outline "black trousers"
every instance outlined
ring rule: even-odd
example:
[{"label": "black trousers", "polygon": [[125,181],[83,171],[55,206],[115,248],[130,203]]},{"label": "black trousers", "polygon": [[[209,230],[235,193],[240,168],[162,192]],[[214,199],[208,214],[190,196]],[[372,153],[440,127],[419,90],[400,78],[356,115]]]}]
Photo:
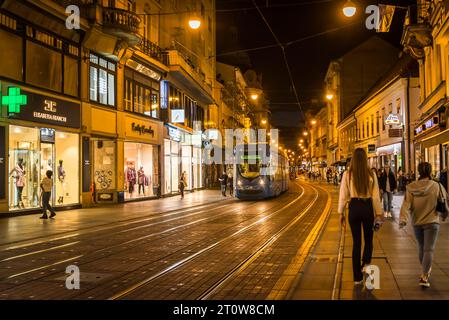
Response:
[{"label": "black trousers", "polygon": [[[359,281],[363,280],[362,265],[370,264],[371,263],[373,248],[373,236],[374,214],[372,199],[358,199],[354,198],[350,200],[349,209],[349,213],[348,218],[353,240],[353,245],[352,258],[354,281]],[[363,228],[364,243],[363,258],[361,257],[362,235],[362,230]]]},{"label": "black trousers", "polygon": [[50,202],[51,196],[51,192],[43,192],[42,197],[43,215],[43,216],[47,216],[47,210],[48,210],[53,214],[55,214],[55,212],[53,208],[52,207],[49,202]]}]

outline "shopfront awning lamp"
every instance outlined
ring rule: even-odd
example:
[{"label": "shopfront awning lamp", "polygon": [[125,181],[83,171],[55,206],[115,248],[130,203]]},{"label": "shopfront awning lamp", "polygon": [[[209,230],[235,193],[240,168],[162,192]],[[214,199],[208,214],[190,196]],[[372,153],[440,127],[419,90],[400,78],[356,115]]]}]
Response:
[{"label": "shopfront awning lamp", "polygon": [[8,94],[7,96],[3,96],[1,100],[1,104],[4,105],[8,106],[8,114],[13,114],[20,113],[21,106],[26,105],[27,103],[27,96],[22,94],[21,93],[21,89],[17,87],[9,87],[8,90]]},{"label": "shopfront awning lamp", "polygon": [[201,26],[201,20],[199,18],[195,17],[191,18],[190,17],[189,24],[190,28],[194,30],[196,30],[200,28]]},{"label": "shopfront awning lamp", "polygon": [[357,9],[355,5],[351,0],[347,0],[343,8],[343,12],[346,17],[353,17],[356,13]]}]

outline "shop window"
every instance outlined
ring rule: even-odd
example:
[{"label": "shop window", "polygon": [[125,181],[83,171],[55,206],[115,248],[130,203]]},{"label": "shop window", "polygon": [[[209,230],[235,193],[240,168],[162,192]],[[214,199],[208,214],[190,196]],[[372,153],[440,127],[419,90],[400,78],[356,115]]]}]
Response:
[{"label": "shop window", "polygon": [[55,205],[67,205],[79,203],[79,135],[65,132],[55,132],[55,157],[54,161],[55,165],[54,177],[56,184]]},{"label": "shop window", "polygon": [[159,175],[158,168],[159,159],[158,154],[158,147],[148,144],[125,142],[124,147],[125,166],[124,177],[125,199],[133,199],[147,197],[157,196],[158,194],[159,183],[158,176]]},{"label": "shop window", "polygon": [[9,205],[11,210],[35,208],[40,208],[40,182],[48,170],[53,171],[53,189],[51,201],[52,206],[59,206],[79,203],[79,135],[45,128],[32,128],[17,126],[10,126],[9,144],[10,148],[9,177]]},{"label": "shop window", "polygon": [[2,49],[0,51],[0,75],[7,78],[19,81],[23,80],[23,76],[22,72],[23,68],[23,56],[22,52],[23,42],[21,37],[15,35],[4,30],[0,29],[0,43],[8,45],[2,45]]},{"label": "shop window", "polygon": [[111,106],[115,106],[116,70],[116,64],[94,54],[90,54],[90,100],[102,104]]},{"label": "shop window", "polygon": [[73,96],[77,96],[79,91],[78,82],[79,75],[78,68],[79,65],[77,60],[66,56],[64,58],[64,92],[65,94]]},{"label": "shop window", "polygon": [[26,56],[27,56],[26,61],[27,66],[26,71],[26,78],[28,83],[41,87],[60,92],[62,91],[62,55],[58,52],[30,41],[27,41]]},{"label": "shop window", "polygon": [[94,178],[96,190],[98,192],[104,191],[108,191],[116,189],[116,175],[115,166],[116,160],[115,156],[116,152],[116,146],[114,140],[98,140],[93,140],[94,148],[93,146],[94,154]]},{"label": "shop window", "polygon": [[159,90],[156,90],[159,86],[157,82],[147,77],[145,77],[127,68],[125,72],[126,79],[125,80],[125,110],[128,111],[146,115],[155,118],[160,118],[160,111]]}]

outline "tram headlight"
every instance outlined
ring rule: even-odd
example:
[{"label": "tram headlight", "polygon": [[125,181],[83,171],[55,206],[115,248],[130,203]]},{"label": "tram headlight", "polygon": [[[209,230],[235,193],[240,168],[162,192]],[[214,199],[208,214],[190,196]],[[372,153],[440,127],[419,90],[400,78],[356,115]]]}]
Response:
[{"label": "tram headlight", "polygon": [[242,186],[242,181],[240,180],[238,180],[237,183],[238,186]]},{"label": "tram headlight", "polygon": [[266,185],[265,184],[264,180],[262,179],[260,179],[259,184],[262,186]]}]

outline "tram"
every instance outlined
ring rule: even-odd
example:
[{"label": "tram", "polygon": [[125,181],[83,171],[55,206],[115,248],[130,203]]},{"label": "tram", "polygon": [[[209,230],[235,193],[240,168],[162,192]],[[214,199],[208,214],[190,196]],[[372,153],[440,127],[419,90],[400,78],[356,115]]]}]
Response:
[{"label": "tram", "polygon": [[235,188],[235,196],[240,200],[263,199],[278,196],[288,190],[289,178],[289,166],[287,158],[275,151],[270,149],[270,145],[265,143],[257,144],[245,144],[237,145],[235,151],[235,156],[234,177],[236,177]]}]

